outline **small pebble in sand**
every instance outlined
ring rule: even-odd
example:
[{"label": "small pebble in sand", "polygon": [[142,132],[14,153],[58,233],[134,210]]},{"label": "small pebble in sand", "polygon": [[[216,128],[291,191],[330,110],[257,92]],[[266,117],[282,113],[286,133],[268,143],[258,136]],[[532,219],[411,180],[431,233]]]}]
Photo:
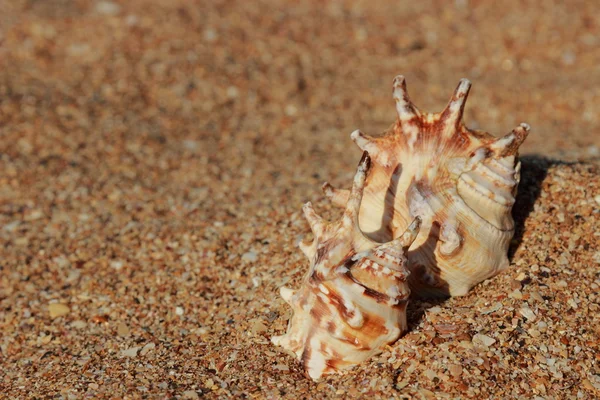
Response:
[{"label": "small pebble in sand", "polygon": [[249,251],[251,252],[247,252],[242,255],[242,261],[251,262],[256,262],[258,258],[257,254],[255,252]]},{"label": "small pebble in sand", "polygon": [[120,12],[121,8],[118,4],[108,1],[101,1],[96,4],[95,9],[99,14],[108,15],[116,15]]},{"label": "small pebble in sand", "polygon": [[200,398],[197,392],[192,390],[188,390],[188,391],[183,392],[183,398],[186,399],[198,399]]},{"label": "small pebble in sand", "polygon": [[135,346],[137,347],[132,347],[121,351],[120,354],[123,357],[129,357],[133,358],[137,356],[138,352],[139,351],[141,347],[139,346]]},{"label": "small pebble in sand", "polygon": [[144,346],[141,350],[140,353],[140,355],[144,356],[147,354],[157,346],[152,342],[145,345]]},{"label": "small pebble in sand", "polygon": [[534,312],[528,307],[523,307],[519,309],[519,313],[528,320],[530,321],[534,321],[536,318],[536,316]]},{"label": "small pebble in sand", "polygon": [[519,300],[523,299],[523,296],[521,291],[519,290],[515,290],[509,294],[509,297],[515,299]]},{"label": "small pebble in sand", "polygon": [[522,282],[527,279],[527,275],[523,272],[520,272],[516,278],[515,279],[520,282]]},{"label": "small pebble in sand", "polygon": [[51,318],[56,318],[69,314],[70,310],[70,309],[67,305],[60,303],[53,303],[48,305],[48,307],[49,313]]},{"label": "small pebble in sand", "polygon": [[117,329],[117,334],[122,337],[128,336],[130,332],[130,331],[128,327],[125,323],[122,322],[118,324]]},{"label": "small pebble in sand", "polygon": [[116,270],[120,270],[122,269],[124,264],[123,261],[119,260],[113,260],[110,262],[110,266]]},{"label": "small pebble in sand", "polygon": [[87,323],[86,322],[81,320],[76,320],[78,321],[73,321],[70,325],[72,328],[77,329],[83,329],[87,327]]},{"label": "small pebble in sand", "polygon": [[492,345],[497,341],[493,338],[489,336],[481,334],[477,334],[473,336],[473,340],[472,340],[474,344],[479,344],[485,346],[483,347],[488,347]]},{"label": "small pebble in sand", "polygon": [[451,375],[455,377],[460,376],[462,373],[462,368],[461,366],[457,364],[452,364],[448,369]]},{"label": "small pebble in sand", "polygon": [[251,331],[253,334],[257,334],[262,333],[267,331],[267,327],[260,319],[256,319],[252,321],[251,322]]},{"label": "small pebble in sand", "polygon": [[481,313],[484,314],[489,314],[497,311],[501,309],[502,307],[502,303],[498,302],[497,302],[492,305],[491,306],[481,310]]}]

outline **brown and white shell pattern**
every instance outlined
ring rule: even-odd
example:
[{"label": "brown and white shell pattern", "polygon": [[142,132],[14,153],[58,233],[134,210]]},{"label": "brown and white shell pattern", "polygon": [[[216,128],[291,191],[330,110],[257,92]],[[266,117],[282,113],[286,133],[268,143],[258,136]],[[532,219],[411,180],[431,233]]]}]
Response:
[{"label": "brown and white shell pattern", "polygon": [[312,379],[318,379],[322,375],[351,367],[380,352],[384,345],[394,343],[407,328],[406,307],[410,292],[407,280],[409,272],[406,268],[406,251],[416,237],[420,226],[420,218],[416,218],[404,233],[394,240],[384,244],[378,243],[365,236],[359,227],[358,217],[365,183],[371,164],[370,158],[365,151],[356,173],[352,190],[345,196],[345,211],[340,221],[329,223],[320,218],[309,203],[304,206],[303,211],[314,235],[314,240],[311,244],[301,243],[301,248],[310,261],[310,268],[301,286],[297,291],[284,287],[280,289],[281,295],[293,310],[286,335],[272,337],[272,342],[294,353]]},{"label": "brown and white shell pattern", "polygon": [[[467,79],[461,80],[446,108],[441,113],[423,113],[409,100],[404,77],[398,75],[393,82],[393,96],[395,100],[398,119],[381,137],[370,137],[356,130],[350,136],[362,150],[368,152],[373,162],[372,170],[366,181],[359,217],[360,227],[371,240],[384,243],[399,237],[417,216],[422,220],[420,231],[408,254],[411,290],[415,296],[464,295],[476,284],[497,274],[509,265],[507,254],[509,245],[514,232],[514,223],[511,213],[520,177],[520,164],[517,159],[518,148],[526,137],[530,128],[527,124],[522,124],[504,137],[496,138],[485,132],[468,129],[462,121],[464,107],[471,85]],[[349,190],[337,190],[327,183],[323,187],[325,194],[336,204],[345,205]]]}]

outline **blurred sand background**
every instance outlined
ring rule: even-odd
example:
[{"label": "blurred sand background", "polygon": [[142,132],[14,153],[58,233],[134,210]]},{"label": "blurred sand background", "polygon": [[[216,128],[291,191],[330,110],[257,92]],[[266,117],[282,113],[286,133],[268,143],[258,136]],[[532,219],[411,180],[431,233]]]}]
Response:
[{"label": "blurred sand background", "polygon": [[[466,1],[182,1],[0,0],[0,398],[441,398],[452,396],[487,398],[595,398],[600,395],[599,298],[600,114],[600,15],[596,1]],[[314,383],[307,379],[292,358],[269,344],[269,336],[283,333],[290,311],[276,293],[281,284],[297,285],[309,263],[294,245],[309,231],[299,209],[309,199],[326,218],[337,215],[319,191],[323,180],[347,188],[361,154],[348,136],[355,128],[375,135],[396,119],[390,84],[396,74],[406,75],[410,96],[422,110],[440,111],[463,76],[473,83],[465,114],[465,124],[499,136],[525,121],[533,127],[524,147],[523,180],[515,213],[518,223],[511,268],[466,296],[437,304],[416,301],[410,308],[411,332],[380,356],[346,374]]]}]

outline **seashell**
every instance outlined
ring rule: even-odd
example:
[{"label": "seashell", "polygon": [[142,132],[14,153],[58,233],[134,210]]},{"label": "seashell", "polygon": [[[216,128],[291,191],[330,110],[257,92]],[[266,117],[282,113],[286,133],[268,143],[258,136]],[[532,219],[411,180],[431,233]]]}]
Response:
[{"label": "seashell", "polygon": [[[393,82],[393,97],[396,103],[398,119],[381,137],[370,137],[357,130],[350,135],[360,149],[369,153],[373,162],[372,170],[366,181],[359,216],[359,223],[368,238],[374,241],[384,243],[401,236],[408,225],[418,216],[422,222],[420,231],[408,254],[408,267],[411,272],[409,283],[413,294],[420,297],[464,295],[476,284],[497,274],[509,265],[507,254],[509,245],[514,232],[514,223],[511,213],[520,177],[520,164],[517,159],[518,148],[527,136],[530,128],[527,124],[522,124],[504,137],[496,138],[485,132],[468,129],[462,122],[464,107],[471,85],[468,80],[462,79],[445,109],[439,113],[423,113],[409,100],[404,76],[397,76]],[[326,182],[322,189],[335,205],[344,205],[348,199],[349,190],[336,190]]]},{"label": "seashell", "polygon": [[359,227],[359,211],[365,183],[371,163],[366,151],[356,172],[352,190],[345,195],[345,211],[340,221],[329,223],[320,218],[308,202],[302,209],[310,225],[314,236],[313,242],[309,244],[303,242],[299,245],[310,261],[310,268],[300,289],[295,291],[286,287],[280,289],[281,295],[293,310],[286,334],[271,338],[273,343],[293,352],[300,361],[311,378],[317,379],[323,375],[348,368],[365,360],[380,351],[384,345],[396,341],[407,328],[406,307],[410,292],[407,281],[409,272],[406,268],[406,251],[415,239],[419,230],[420,220],[417,216],[406,231],[395,240],[382,244],[374,241],[365,236]]}]

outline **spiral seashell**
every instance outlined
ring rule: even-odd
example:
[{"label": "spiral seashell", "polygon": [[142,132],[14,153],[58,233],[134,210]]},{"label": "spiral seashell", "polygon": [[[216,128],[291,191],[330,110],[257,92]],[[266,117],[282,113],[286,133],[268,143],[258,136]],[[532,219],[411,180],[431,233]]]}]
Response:
[{"label": "spiral seashell", "polygon": [[421,220],[417,216],[403,234],[392,241],[382,244],[374,241],[365,236],[359,227],[359,210],[371,163],[369,156],[365,151],[356,173],[352,190],[344,194],[345,211],[340,221],[328,223],[316,214],[309,202],[302,208],[315,238],[309,245],[303,242],[299,245],[310,261],[310,268],[297,292],[284,286],[280,289],[281,295],[293,310],[286,334],[272,338],[273,343],[293,352],[312,379],[317,379],[323,375],[351,367],[367,359],[381,350],[384,345],[392,343],[407,329],[406,308],[410,292],[407,281],[406,252],[417,236]]},{"label": "spiral seashell", "polygon": [[[520,164],[517,159],[519,146],[527,137],[530,127],[523,123],[505,136],[497,138],[485,132],[468,129],[462,121],[465,104],[471,85],[468,80],[462,79],[444,110],[439,113],[423,113],[409,99],[404,76],[397,76],[393,82],[393,97],[396,103],[398,119],[381,137],[371,137],[359,131],[352,132],[351,139],[364,151],[368,151],[373,161],[372,171],[366,180],[359,216],[359,223],[368,238],[377,242],[384,243],[401,236],[408,225],[418,216],[422,222],[421,229],[408,254],[408,267],[411,272],[410,285],[413,294],[420,297],[464,295],[476,284],[497,274],[509,265],[507,254],[509,245],[514,232],[514,223],[511,213],[520,177]],[[350,191],[337,190],[326,182],[323,187],[324,193],[335,205],[346,204]]]}]

